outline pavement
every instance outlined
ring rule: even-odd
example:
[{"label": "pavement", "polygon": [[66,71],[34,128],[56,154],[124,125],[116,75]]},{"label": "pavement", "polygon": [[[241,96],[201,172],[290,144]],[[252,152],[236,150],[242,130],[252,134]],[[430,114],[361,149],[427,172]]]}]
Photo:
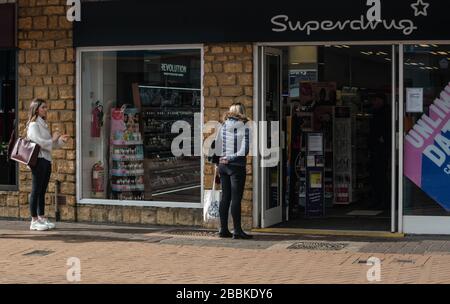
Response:
[{"label": "pavement", "polygon": [[218,239],[215,231],[188,227],[102,225],[78,223],[57,223],[57,229],[43,232],[29,231],[29,222],[0,220],[0,283],[46,283],[50,284],[107,283],[208,284],[212,283],[223,284],[231,283],[238,284],[278,283],[303,284],[329,283],[346,284],[360,283],[364,284],[411,283],[450,283],[450,236],[407,236],[403,238],[375,238],[342,236],[296,235],[253,233],[254,239],[246,240]]}]

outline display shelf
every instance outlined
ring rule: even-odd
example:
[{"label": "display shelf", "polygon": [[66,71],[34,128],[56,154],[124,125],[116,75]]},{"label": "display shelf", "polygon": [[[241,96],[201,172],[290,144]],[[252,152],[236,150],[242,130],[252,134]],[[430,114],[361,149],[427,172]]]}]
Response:
[{"label": "display shelf", "polygon": [[182,111],[190,112],[192,109],[192,105],[191,107],[185,106],[142,106],[142,110],[145,111],[150,111],[154,110],[159,111],[164,110],[177,111],[177,112],[181,110]]},{"label": "display shelf", "polygon": [[110,159],[111,163],[110,168],[110,183],[112,194],[114,199],[131,200],[145,200],[144,193],[145,188],[144,181],[145,172],[144,165],[144,151],[142,135],[139,131],[139,110],[135,108],[129,108],[123,107],[120,109],[114,109],[111,114],[111,137]]},{"label": "display shelf", "polygon": [[[160,151],[158,152],[152,152],[146,153],[146,158],[147,160],[151,160],[160,161],[161,159],[165,159],[168,158],[173,157],[173,155],[171,151]],[[162,156],[160,155],[168,155],[166,156],[160,157]],[[157,156],[153,158],[149,156]]]},{"label": "display shelf", "polygon": [[144,191],[144,184],[136,185],[123,185],[111,184],[112,190],[117,192],[134,191]]},{"label": "display shelf", "polygon": [[146,135],[155,135],[167,137],[168,136],[176,136],[181,135],[178,133],[174,133],[168,132],[162,133],[165,131],[149,131],[145,130],[144,133]]},{"label": "display shelf", "polygon": [[174,170],[186,171],[187,170],[199,169],[199,166],[197,165],[193,165],[191,166],[187,166],[189,167],[183,166],[179,166],[162,169],[148,169],[155,173],[155,172],[162,173],[166,172],[170,172]]},{"label": "display shelf", "polygon": [[143,141],[141,140],[132,141],[118,140],[112,140],[112,145],[117,146],[127,146],[142,145],[143,143]]},{"label": "display shelf", "polygon": [[113,154],[112,156],[112,160],[115,161],[140,161],[144,160],[144,156],[142,155],[129,155],[117,154]]},{"label": "display shelf", "polygon": [[114,169],[111,170],[111,175],[116,176],[140,176],[144,175],[144,169],[134,170],[115,169]]},{"label": "display shelf", "polygon": [[175,186],[168,186],[156,188],[153,192],[154,195],[160,194],[160,193],[172,191],[176,190],[180,190],[181,191],[191,187],[200,186],[200,182],[191,182],[189,183],[182,184],[178,184]]},{"label": "display shelf", "polygon": [[192,176],[187,176],[179,175],[175,177],[171,177],[172,181],[168,181],[168,178],[162,181],[158,181],[160,182],[158,183],[153,182],[151,185],[153,191],[157,191],[172,187],[186,187],[187,184],[199,184],[200,182],[200,175],[196,176],[199,180],[191,179],[186,179],[186,177],[194,177]]},{"label": "display shelf", "polygon": [[[201,89],[184,88],[176,86],[156,86],[152,84],[138,84],[139,92],[139,99],[141,106],[143,121],[142,128],[143,132],[146,178],[146,188],[153,195],[167,191],[174,191],[191,186],[200,185],[201,178],[199,161],[192,163],[181,158],[179,159],[175,158],[171,149],[172,139],[180,135],[180,133],[171,133],[171,128],[173,123],[179,120],[187,121],[193,131],[196,126],[194,124],[194,114],[200,112],[201,100]],[[190,139],[195,138],[195,134],[191,134]],[[194,183],[192,181],[199,179]]]}]

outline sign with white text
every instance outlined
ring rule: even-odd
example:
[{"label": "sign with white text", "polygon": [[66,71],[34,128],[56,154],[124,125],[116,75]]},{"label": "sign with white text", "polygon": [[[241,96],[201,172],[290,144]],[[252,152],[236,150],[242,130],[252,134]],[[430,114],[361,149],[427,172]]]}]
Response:
[{"label": "sign with white text", "polygon": [[82,2],[80,21],[73,22],[74,28],[74,46],[135,45],[196,43],[249,42],[350,41],[389,41],[422,40],[448,40],[448,33],[450,2],[446,0],[348,0],[332,1],[328,0],[304,1],[281,0],[272,2],[265,2],[229,0],[219,7],[216,2],[203,0],[184,1],[180,0],[152,1],[124,0],[92,0]]}]

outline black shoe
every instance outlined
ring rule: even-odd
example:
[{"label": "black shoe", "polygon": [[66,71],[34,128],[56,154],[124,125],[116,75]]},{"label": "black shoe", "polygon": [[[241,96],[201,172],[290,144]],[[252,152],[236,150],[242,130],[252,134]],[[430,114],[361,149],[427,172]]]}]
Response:
[{"label": "black shoe", "polygon": [[251,239],[254,237],[251,235],[249,235],[244,232],[245,231],[239,231],[241,232],[237,232],[233,233],[233,239]]},{"label": "black shoe", "polygon": [[231,238],[233,236],[230,231],[226,230],[222,231],[223,230],[219,231],[218,236],[221,238]]}]

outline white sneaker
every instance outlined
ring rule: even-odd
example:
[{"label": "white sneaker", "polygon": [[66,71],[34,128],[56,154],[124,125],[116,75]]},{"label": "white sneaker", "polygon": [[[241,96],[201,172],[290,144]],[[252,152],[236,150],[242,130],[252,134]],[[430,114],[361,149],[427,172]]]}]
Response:
[{"label": "white sneaker", "polygon": [[44,231],[49,229],[49,227],[44,223],[39,220],[35,220],[37,221],[32,221],[30,226],[30,230]]},{"label": "white sneaker", "polygon": [[50,222],[47,218],[39,220],[42,222],[40,223],[42,223],[46,225],[47,225],[48,229],[53,229],[57,226],[55,224]]}]

